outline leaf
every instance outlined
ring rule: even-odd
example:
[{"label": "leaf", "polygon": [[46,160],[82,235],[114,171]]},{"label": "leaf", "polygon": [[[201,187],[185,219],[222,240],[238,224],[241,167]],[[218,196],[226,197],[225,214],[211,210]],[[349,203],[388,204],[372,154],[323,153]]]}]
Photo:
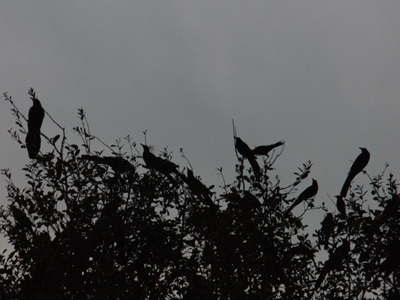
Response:
[{"label": "leaf", "polygon": [[52,143],[56,143],[60,137],[59,133],[58,136],[57,134],[54,138],[53,136]]}]

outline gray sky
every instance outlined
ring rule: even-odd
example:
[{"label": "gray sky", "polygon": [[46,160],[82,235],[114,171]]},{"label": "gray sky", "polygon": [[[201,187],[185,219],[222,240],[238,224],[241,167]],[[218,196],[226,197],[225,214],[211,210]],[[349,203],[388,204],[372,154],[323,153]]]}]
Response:
[{"label": "gray sky", "polygon": [[[275,165],[284,185],[293,182],[296,169],[309,159],[314,163],[311,176],[318,180],[320,188],[316,201],[333,207],[326,195],[338,194],[353,160],[361,153],[358,147],[366,147],[372,155],[367,170],[374,176],[383,170],[386,161],[392,171],[398,179],[400,163],[398,156],[399,138],[400,86],[400,1],[239,1],[235,0],[207,1],[101,1],[31,1],[13,0],[0,3],[0,91],[12,95],[15,103],[27,114],[31,104],[26,89],[33,87],[46,110],[61,124],[66,127],[70,143],[77,140],[72,132],[72,127],[80,124],[76,112],[81,106],[85,109],[93,133],[111,145],[117,138],[130,135],[138,142],[143,142],[143,131],[148,129],[147,140],[157,152],[167,146],[174,152],[174,161],[182,166],[188,166],[178,153],[182,146],[196,173],[208,184],[223,184],[215,169],[221,166],[228,181],[232,180],[236,158],[233,146],[231,119],[235,120],[239,136],[251,146],[274,143],[282,139],[286,141],[285,151]],[[8,105],[2,100],[0,114],[0,144],[1,168],[10,168],[15,179],[23,181],[22,166],[29,161],[27,152],[10,139],[7,130],[15,125]],[[41,129],[48,137],[61,133],[47,116]],[[358,176],[357,183],[368,183],[366,176]],[[303,189],[312,183],[310,177],[298,189]],[[0,203],[5,203],[5,191],[2,187]],[[319,224],[322,218],[320,213],[312,224]],[[42,151],[50,150],[50,146],[43,143]]]}]

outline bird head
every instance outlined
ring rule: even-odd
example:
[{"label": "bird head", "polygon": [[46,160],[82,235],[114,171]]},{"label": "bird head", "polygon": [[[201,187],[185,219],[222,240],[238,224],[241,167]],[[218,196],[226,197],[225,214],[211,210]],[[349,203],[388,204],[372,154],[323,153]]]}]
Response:
[{"label": "bird head", "polygon": [[38,99],[34,98],[31,98],[33,102],[33,105],[37,106],[42,107],[41,103]]}]

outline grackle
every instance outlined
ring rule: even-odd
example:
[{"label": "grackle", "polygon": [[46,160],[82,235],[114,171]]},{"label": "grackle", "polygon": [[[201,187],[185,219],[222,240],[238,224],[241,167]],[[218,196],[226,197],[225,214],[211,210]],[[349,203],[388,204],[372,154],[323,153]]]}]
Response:
[{"label": "grackle", "polygon": [[370,154],[366,148],[361,148],[360,146],[360,148],[362,152],[361,153],[356,159],[351,167],[346,180],[342,188],[340,195],[344,198],[346,197],[349,188],[352,181],[355,177],[358,174],[365,168],[368,163],[370,158]]},{"label": "grackle", "polygon": [[247,159],[252,167],[255,176],[258,181],[260,178],[261,173],[261,169],[257,161],[253,152],[245,142],[243,142],[241,138],[237,137],[235,137],[235,147],[238,152],[245,158]]},{"label": "grackle", "polygon": [[33,105],[30,109],[28,115],[28,132],[25,140],[28,153],[30,159],[35,159],[40,150],[41,143],[40,132],[41,127],[44,117],[44,110],[39,100],[33,97],[32,96]]},{"label": "grackle", "polygon": [[292,209],[305,200],[312,198],[317,194],[318,190],[318,184],[316,180],[314,179],[312,179],[312,185],[305,189],[298,197],[295,201],[285,212],[285,214],[288,214]]},{"label": "grackle", "polygon": [[201,199],[204,204],[210,206],[210,207],[214,207],[215,205],[210,196],[211,194],[210,190],[198,179],[194,176],[193,171],[189,169],[187,169],[187,177],[184,181],[188,184],[189,188],[195,193],[200,196]]},{"label": "grackle", "polygon": [[28,131],[33,130],[40,131],[41,127],[44,117],[44,110],[39,100],[35,98],[31,98],[33,102],[33,106],[30,109],[28,115]]},{"label": "grackle", "polygon": [[178,166],[172,162],[168,160],[155,156],[154,154],[150,152],[150,148],[146,145],[141,144],[144,150],[142,155],[145,162],[147,168],[153,169],[165,175],[169,175],[170,173],[174,173],[180,177],[183,177],[183,175],[179,173],[178,169],[177,171]]}]

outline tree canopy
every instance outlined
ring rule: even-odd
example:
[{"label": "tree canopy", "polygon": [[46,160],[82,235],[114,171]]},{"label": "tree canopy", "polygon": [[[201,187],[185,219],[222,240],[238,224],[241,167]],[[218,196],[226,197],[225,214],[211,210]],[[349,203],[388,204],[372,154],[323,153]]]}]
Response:
[{"label": "tree canopy", "polygon": [[[314,200],[318,190],[317,179],[309,178],[313,164],[307,161],[295,172],[297,179],[288,186],[282,187],[278,176],[273,176],[274,164],[283,152],[284,141],[250,149],[240,137],[235,137],[238,158],[235,179],[229,183],[225,182],[221,189],[204,185],[181,149],[181,155],[188,161],[186,166],[177,166],[167,148],[155,154],[148,145],[139,146],[129,137],[118,139],[115,145],[104,145],[104,149],[93,149],[91,142],[99,138],[91,134],[84,111],[80,108],[78,112],[81,123],[73,129],[82,141],[81,145],[69,144],[64,128],[46,114],[60,130],[59,136],[47,137],[45,131],[35,128],[52,150],[45,153],[40,152],[23,167],[27,181],[23,188],[14,184],[10,170],[1,170],[7,181],[8,203],[0,208],[0,230],[11,246],[0,254],[0,294],[2,299],[399,299],[400,263],[398,254],[400,222],[398,185],[392,174],[383,173],[370,178],[370,185],[366,187],[355,184],[357,176],[370,176],[365,171],[351,172],[352,179],[344,178],[346,193],[337,197],[337,211],[329,211],[324,206],[316,207]],[[24,148],[28,145],[20,138],[32,131],[32,127],[6,92],[4,96],[16,118],[18,130],[10,129],[11,137]],[[311,235],[306,232],[307,220],[303,217],[310,210],[322,210],[326,214],[319,227]],[[304,213],[294,212],[292,207],[303,204]],[[31,88],[28,93],[35,104],[38,99]],[[109,150],[111,155],[102,155]]]}]

